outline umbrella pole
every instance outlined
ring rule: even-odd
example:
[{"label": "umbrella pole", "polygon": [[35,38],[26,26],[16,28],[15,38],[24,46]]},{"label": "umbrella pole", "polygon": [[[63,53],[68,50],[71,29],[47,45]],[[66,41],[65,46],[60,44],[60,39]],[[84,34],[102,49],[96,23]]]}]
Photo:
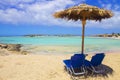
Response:
[{"label": "umbrella pole", "polygon": [[82,49],[81,53],[84,54],[84,40],[85,28],[86,20],[82,20],[82,47],[81,51]]}]

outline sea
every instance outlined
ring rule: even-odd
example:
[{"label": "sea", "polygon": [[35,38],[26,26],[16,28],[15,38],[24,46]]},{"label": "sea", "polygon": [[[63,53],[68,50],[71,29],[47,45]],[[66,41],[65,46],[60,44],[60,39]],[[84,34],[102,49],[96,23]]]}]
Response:
[{"label": "sea", "polygon": [[[35,37],[21,36],[10,36],[8,37],[0,37],[0,43],[7,44],[21,44],[22,46],[22,48],[20,49],[27,51],[31,53],[37,54],[46,53],[60,53],[64,54],[79,53],[81,52],[81,36],[70,36],[66,37],[68,36],[63,37],[57,36],[39,36]],[[105,38],[95,37],[85,37],[85,51],[84,49],[85,53],[86,53],[107,52],[117,52],[119,51],[120,53],[120,39]]]}]

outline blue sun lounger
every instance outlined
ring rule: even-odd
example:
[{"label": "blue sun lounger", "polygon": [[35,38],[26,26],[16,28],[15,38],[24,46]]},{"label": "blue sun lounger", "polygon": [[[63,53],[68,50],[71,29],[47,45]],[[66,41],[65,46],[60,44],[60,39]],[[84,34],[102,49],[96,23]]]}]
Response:
[{"label": "blue sun lounger", "polygon": [[100,53],[98,54],[97,54],[93,56],[92,57],[91,61],[85,60],[85,66],[89,69],[94,73],[101,73],[105,70],[96,70],[97,67],[101,65],[103,60],[105,56],[104,53]]},{"label": "blue sun lounger", "polygon": [[84,54],[75,54],[75,55],[70,58],[72,59],[67,60],[63,60],[64,63],[68,73],[70,73],[71,77],[74,78],[73,75],[84,75],[86,72],[84,68],[84,64],[85,56]]}]

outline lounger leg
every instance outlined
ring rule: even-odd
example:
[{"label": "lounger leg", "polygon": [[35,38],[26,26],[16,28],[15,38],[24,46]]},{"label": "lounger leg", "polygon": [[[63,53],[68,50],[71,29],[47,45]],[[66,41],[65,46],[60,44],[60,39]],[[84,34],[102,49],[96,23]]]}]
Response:
[{"label": "lounger leg", "polygon": [[69,76],[73,79],[71,80],[75,80],[75,79],[72,74],[72,72],[70,68],[67,68],[68,75],[69,74],[71,75]]},{"label": "lounger leg", "polygon": [[87,69],[84,65],[83,71],[84,69],[85,73],[84,77],[86,78],[87,76],[87,72],[88,74]]}]

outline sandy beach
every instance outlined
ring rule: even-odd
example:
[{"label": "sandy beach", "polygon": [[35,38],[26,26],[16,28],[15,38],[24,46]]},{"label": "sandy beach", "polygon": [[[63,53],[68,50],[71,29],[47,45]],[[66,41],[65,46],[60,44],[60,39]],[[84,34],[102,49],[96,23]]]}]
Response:
[{"label": "sandy beach", "polygon": [[[44,54],[34,55],[30,54],[26,55],[18,55],[12,54],[14,55],[1,55],[0,58],[0,80],[72,80],[68,74],[65,70],[64,65],[62,61],[65,59],[69,59],[72,54],[54,54]],[[86,77],[88,78],[81,77],[81,79],[79,80],[119,80],[120,76],[120,56],[119,52],[117,53],[107,53],[103,62],[103,64],[110,68],[110,73],[103,77],[104,76],[96,76],[98,77],[91,76]],[[90,59],[92,55],[93,54],[91,54],[87,56],[87,59]]]},{"label": "sandy beach", "polygon": [[[95,0],[97,1],[89,0],[0,0],[0,80],[120,80],[120,1],[116,0]],[[101,73],[97,75],[98,70],[94,69],[97,67],[97,69],[102,69]],[[103,55],[99,55],[93,58],[93,55],[101,53]],[[85,54],[81,56],[77,56],[73,54]],[[71,68],[66,68],[65,64]],[[77,72],[81,71],[83,73],[77,73]],[[76,72],[77,76],[73,73]],[[64,63],[63,60],[67,60]],[[78,74],[83,74],[79,76]],[[74,78],[70,76],[74,76]],[[66,71],[70,70],[72,71]],[[105,58],[104,56],[105,53]]]}]

